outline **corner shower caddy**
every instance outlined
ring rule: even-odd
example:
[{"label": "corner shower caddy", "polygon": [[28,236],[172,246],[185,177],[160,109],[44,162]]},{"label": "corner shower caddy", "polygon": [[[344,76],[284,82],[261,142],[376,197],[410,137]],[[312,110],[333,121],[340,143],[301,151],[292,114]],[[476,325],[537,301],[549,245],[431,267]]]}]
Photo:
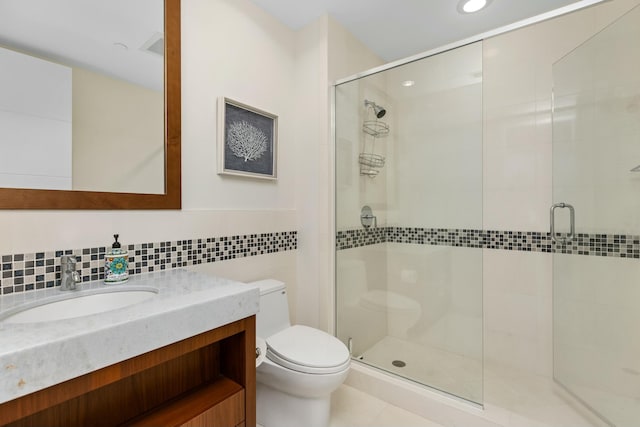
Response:
[{"label": "corner shower caddy", "polygon": [[[379,154],[375,154],[375,143],[376,139],[389,135],[389,125],[383,121],[379,120],[375,108],[379,108],[375,103],[365,100],[364,104],[367,109],[367,115],[363,123],[362,129],[365,134],[362,152],[359,154],[360,174],[366,176],[373,178],[379,174],[380,170],[385,164],[385,157]],[[369,118],[372,112],[375,119]],[[370,152],[366,147],[370,144]],[[368,144],[368,139],[371,143]]]}]

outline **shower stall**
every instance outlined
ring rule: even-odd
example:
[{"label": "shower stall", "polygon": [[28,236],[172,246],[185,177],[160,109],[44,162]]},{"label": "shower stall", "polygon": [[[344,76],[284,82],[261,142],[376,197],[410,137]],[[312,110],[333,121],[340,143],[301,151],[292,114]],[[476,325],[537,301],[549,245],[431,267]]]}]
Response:
[{"label": "shower stall", "polygon": [[[526,110],[503,113],[549,132],[548,156],[528,153],[551,172],[544,210],[546,229],[513,229],[495,226],[495,187],[500,184],[518,200],[529,195],[516,193],[518,183],[496,182],[495,164],[517,176],[526,173],[528,158],[511,155],[513,149],[505,143],[499,155],[486,147],[503,137],[518,143],[518,126],[491,128],[497,109],[488,105],[498,87],[484,63],[494,52],[485,38],[334,84],[335,201],[335,316],[337,337],[348,346],[355,363],[468,403],[472,408],[491,406],[497,426],[527,421],[534,425],[597,425],[632,426],[640,424],[640,171],[640,22],[640,7],[636,7],[550,64],[552,83],[547,108],[539,99],[532,114]],[[534,312],[533,333],[513,299],[496,305],[497,296],[522,286],[525,281],[509,262],[531,261],[544,268],[522,271],[522,275],[539,275],[550,291],[528,290],[550,305]],[[506,344],[522,341],[525,354],[530,337],[550,337],[536,348],[549,366],[528,370],[499,357],[515,350]],[[486,323],[498,324],[506,338],[500,342]]]}]

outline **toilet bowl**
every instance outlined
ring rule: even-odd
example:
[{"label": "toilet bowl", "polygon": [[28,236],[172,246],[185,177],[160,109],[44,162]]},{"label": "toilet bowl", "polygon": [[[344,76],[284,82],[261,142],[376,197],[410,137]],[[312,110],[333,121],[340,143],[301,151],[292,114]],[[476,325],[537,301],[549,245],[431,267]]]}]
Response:
[{"label": "toilet bowl", "polygon": [[266,341],[266,356],[256,370],[257,390],[257,422],[264,427],[328,427],[331,393],[345,381],[350,367],[350,355],[346,346],[335,337],[317,329],[306,326],[290,324],[285,284],[276,280],[270,279],[251,283],[260,287],[260,310],[256,317],[256,335]]}]

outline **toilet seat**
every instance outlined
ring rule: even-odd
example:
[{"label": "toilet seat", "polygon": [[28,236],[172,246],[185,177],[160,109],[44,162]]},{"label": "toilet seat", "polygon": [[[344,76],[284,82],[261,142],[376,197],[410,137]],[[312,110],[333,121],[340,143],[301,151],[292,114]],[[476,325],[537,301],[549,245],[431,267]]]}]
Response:
[{"label": "toilet seat", "polygon": [[312,374],[328,374],[341,372],[349,367],[350,357],[348,350],[344,344],[335,337],[317,329],[301,325],[294,325],[279,332],[267,338],[267,358],[277,364],[295,371]]}]

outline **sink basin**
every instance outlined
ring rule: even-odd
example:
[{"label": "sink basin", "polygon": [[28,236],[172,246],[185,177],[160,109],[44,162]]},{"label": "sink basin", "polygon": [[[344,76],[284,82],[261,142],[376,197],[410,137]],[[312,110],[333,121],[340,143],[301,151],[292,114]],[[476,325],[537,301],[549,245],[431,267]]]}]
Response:
[{"label": "sink basin", "polygon": [[26,305],[22,307],[17,307],[0,318],[1,323],[27,323],[44,322],[74,318],[101,313],[125,307],[145,301],[157,295],[158,290],[153,288],[137,288],[135,289],[111,289],[105,291],[86,293],[79,295],[65,295],[63,299],[47,300]]}]

